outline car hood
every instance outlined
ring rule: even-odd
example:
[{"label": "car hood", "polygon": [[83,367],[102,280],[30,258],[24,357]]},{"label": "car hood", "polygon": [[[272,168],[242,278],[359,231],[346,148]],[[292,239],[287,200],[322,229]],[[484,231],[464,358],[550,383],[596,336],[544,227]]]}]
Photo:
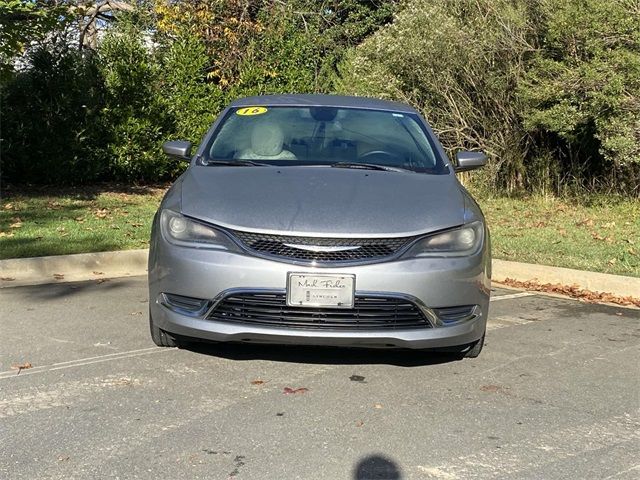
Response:
[{"label": "car hood", "polygon": [[464,200],[458,181],[453,176],[321,167],[193,167],[185,174],[181,190],[181,210],[185,215],[227,228],[244,231],[294,235],[355,237],[362,236],[379,237],[416,235],[459,225],[464,222]]}]

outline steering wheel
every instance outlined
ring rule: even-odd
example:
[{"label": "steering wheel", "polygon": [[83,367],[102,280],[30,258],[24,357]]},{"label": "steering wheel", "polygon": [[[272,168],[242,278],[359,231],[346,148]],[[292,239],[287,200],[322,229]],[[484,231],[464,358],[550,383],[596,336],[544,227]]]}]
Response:
[{"label": "steering wheel", "polygon": [[364,160],[368,162],[375,161],[392,166],[398,163],[402,160],[400,156],[391,152],[386,151],[382,150],[374,150],[363,154],[358,157],[359,160]]}]

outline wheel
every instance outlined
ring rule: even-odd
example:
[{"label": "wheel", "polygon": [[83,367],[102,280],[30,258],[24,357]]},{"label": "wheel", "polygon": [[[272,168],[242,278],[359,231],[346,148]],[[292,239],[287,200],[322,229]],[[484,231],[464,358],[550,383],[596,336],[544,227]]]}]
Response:
[{"label": "wheel", "polygon": [[474,358],[478,357],[481,352],[483,348],[485,337],[484,333],[480,340],[476,341],[475,343],[471,344],[471,346],[468,351],[463,352],[462,356],[465,358]]},{"label": "wheel", "polygon": [[175,337],[166,332],[155,325],[152,318],[151,314],[149,314],[149,319],[150,331],[153,342],[158,346],[163,347],[178,347],[179,345]]}]

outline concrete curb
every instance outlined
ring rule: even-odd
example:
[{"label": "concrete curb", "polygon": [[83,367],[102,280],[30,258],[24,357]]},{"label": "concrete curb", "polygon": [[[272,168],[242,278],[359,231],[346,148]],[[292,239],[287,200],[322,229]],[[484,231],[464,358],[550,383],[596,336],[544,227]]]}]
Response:
[{"label": "concrete curb", "polygon": [[[147,275],[148,249],[119,251],[5,260],[0,260],[0,288],[14,286],[43,284],[70,281],[97,280],[95,279]],[[495,259],[493,263],[493,279],[498,282],[509,278],[519,281],[535,281],[542,283],[569,285],[577,285],[583,289],[622,296],[640,297],[640,278],[621,276],[556,267],[499,260]]]},{"label": "concrete curb", "polygon": [[146,275],[147,265],[148,249],[106,252],[53,256],[0,260],[0,288],[14,286],[56,283],[71,281],[80,281],[107,278]]}]

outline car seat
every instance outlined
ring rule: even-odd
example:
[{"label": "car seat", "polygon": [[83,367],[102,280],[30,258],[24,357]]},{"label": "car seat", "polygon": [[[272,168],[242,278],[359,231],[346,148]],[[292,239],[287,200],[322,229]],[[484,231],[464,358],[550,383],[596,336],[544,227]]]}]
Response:
[{"label": "car seat", "polygon": [[237,158],[249,160],[297,160],[296,155],[289,151],[284,149],[284,136],[282,130],[277,124],[262,122],[256,124],[253,128],[250,140],[250,148],[241,151]]}]

